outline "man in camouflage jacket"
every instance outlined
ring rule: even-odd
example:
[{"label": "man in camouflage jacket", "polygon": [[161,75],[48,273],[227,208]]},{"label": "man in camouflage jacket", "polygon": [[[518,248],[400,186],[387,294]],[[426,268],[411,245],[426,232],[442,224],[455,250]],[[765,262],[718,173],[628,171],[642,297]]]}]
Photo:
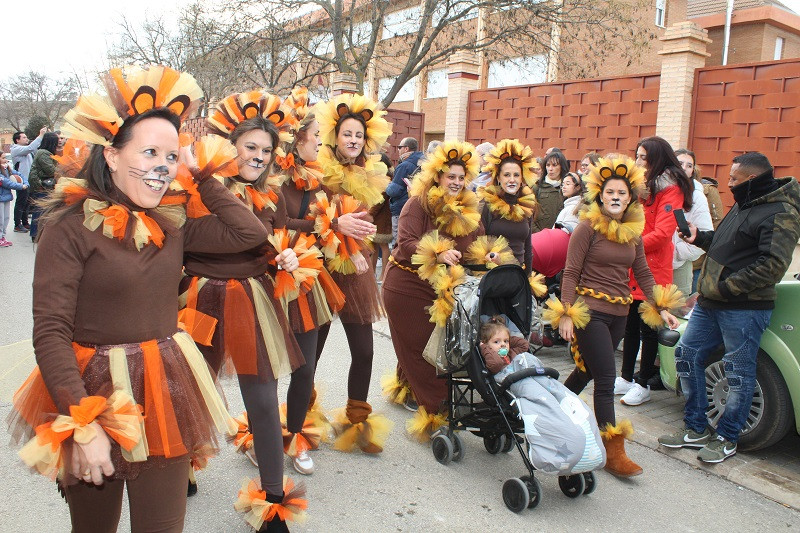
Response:
[{"label": "man in camouflage jacket", "polygon": [[[788,270],[800,233],[800,186],[794,178],[775,179],[770,161],[757,151],[735,157],[731,167],[729,186],[736,202],[714,231],[698,231],[691,226],[691,235],[683,238],[708,252],[698,282],[699,299],[675,353],[677,370],[686,400],[684,420],[686,427],[682,432],[660,438],[659,442],[664,446],[701,448],[697,459],[713,463],[720,462],[736,453],[736,442],[748,416],[755,386],[756,362],[761,337],[769,323],[776,296],[775,286]],[[725,408],[714,434],[707,426],[706,410],[708,405],[705,387],[705,362],[709,353],[722,343],[725,348],[723,363],[729,387]]]}]

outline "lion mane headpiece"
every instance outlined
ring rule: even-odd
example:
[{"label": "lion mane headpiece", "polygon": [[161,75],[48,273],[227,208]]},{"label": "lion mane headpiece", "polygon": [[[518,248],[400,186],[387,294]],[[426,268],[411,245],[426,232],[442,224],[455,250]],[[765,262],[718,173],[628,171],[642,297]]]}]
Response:
[{"label": "lion mane headpiece", "polygon": [[392,132],[392,126],[384,117],[386,113],[379,104],[366,96],[358,94],[342,94],[326,102],[319,102],[313,107],[313,111],[320,128],[320,135],[323,143],[334,148],[336,144],[336,127],[344,117],[351,115],[359,116],[366,124],[364,153],[378,153]]},{"label": "lion mane headpiece", "polygon": [[624,179],[631,187],[632,201],[636,201],[643,193],[646,187],[644,169],[637,165],[630,157],[616,157],[612,159],[601,157],[596,165],[589,166],[589,171],[582,177],[586,187],[585,199],[588,203],[595,202],[602,190],[604,183],[609,179]]},{"label": "lion mane headpiece", "polygon": [[538,180],[540,167],[536,160],[532,151],[529,146],[524,146],[516,139],[503,139],[497,143],[493,149],[484,157],[486,163],[481,171],[490,173],[493,181],[497,181],[502,164],[510,160],[517,162],[521,166],[523,183],[529,187],[533,187]]},{"label": "lion mane headpiece", "polygon": [[155,108],[167,108],[180,118],[181,122],[189,118],[199,105],[203,97],[202,91],[194,78],[189,73],[183,73],[161,65],[150,65],[145,67],[133,66],[112,69],[100,77],[108,94],[92,94],[80,96],[75,106],[66,113],[62,130],[67,137],[99,145],[110,146],[114,138],[125,121]]}]

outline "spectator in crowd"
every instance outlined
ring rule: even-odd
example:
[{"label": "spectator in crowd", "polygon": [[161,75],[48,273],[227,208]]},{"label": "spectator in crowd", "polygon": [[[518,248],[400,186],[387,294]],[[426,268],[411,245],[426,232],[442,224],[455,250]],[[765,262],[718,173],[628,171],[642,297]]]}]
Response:
[{"label": "spectator in crowd", "polygon": [[561,181],[569,171],[569,162],[561,151],[557,149],[551,149],[550,154],[545,156],[542,171],[542,175],[535,190],[536,196],[539,203],[539,210],[533,224],[533,233],[544,229],[552,228],[559,212],[563,209],[564,201],[561,191]]},{"label": "spectator in crowd", "polygon": [[[468,186],[469,190],[475,193],[478,189],[487,185],[493,176],[488,172],[480,172],[477,176]],[[475,147],[475,151],[479,158],[479,169],[482,169],[486,164],[485,156],[494,148],[493,144],[488,142],[484,142]]]},{"label": "spectator in crowd", "polygon": [[[408,186],[412,177],[419,170],[419,162],[423,155],[418,149],[418,143],[417,139],[411,137],[407,137],[402,139],[397,148],[399,156],[399,162],[395,170],[390,183],[387,187],[385,193],[389,198],[389,206],[391,214],[392,232],[392,242],[396,241],[398,220],[403,207],[408,199]],[[382,260],[386,263],[386,256]]]},{"label": "spectator in crowd", "polygon": [[437,147],[444,143],[443,142],[438,140],[433,140],[431,141],[430,141],[426,149],[425,154],[427,156],[431,154],[435,151]]},{"label": "spectator in crowd", "polygon": [[29,177],[31,210],[31,223],[30,232],[31,240],[35,242],[37,234],[38,218],[42,210],[36,205],[36,201],[45,197],[47,193],[54,189],[56,177],[55,178],[56,162],[53,157],[57,149],[58,137],[54,132],[47,132],[43,136],[40,147],[36,152],[31,165]]},{"label": "spectator in crowd", "polygon": [[600,156],[595,152],[588,152],[582,159],[580,165],[578,174],[582,176],[587,174],[589,167],[597,164]]},{"label": "spectator in crowd", "polygon": [[561,149],[557,147],[551,147],[547,149],[545,153],[545,157],[549,156],[551,153],[556,152],[561,152]]},{"label": "spectator in crowd", "polygon": [[[21,175],[24,184],[28,184],[28,178],[33,158],[33,154],[39,149],[43,136],[47,131],[46,126],[40,130],[38,137],[30,142],[25,132],[15,132],[12,136],[12,145],[10,150],[13,168]],[[17,192],[17,196],[14,208],[14,231],[19,232],[26,232],[30,227],[28,222],[29,204],[29,188]]]},{"label": "spectator in crowd", "polygon": [[553,227],[557,229],[561,229],[567,233],[571,233],[579,222],[578,214],[583,202],[582,198],[584,190],[581,178],[575,172],[570,172],[562,179],[561,192],[564,199],[563,208],[559,213]]},{"label": "spectator in crowd", "polygon": [[[693,207],[685,215],[686,220],[697,226],[700,231],[714,230],[708,203],[702,185],[699,180],[699,172],[694,163],[694,154],[685,149],[679,149],[675,153],[684,171],[690,178],[694,187],[692,195]],[[673,265],[673,283],[680,289],[683,294],[687,295],[693,292],[692,273],[692,262],[702,259],[703,250],[680,239],[677,230],[673,237],[674,252]]]},{"label": "spectator in crowd", "polygon": [[[684,410],[685,428],[673,434],[659,437],[659,444],[671,448],[701,448],[697,459],[709,463],[721,462],[736,453],[739,435],[748,417],[755,387],[756,360],[762,335],[769,323],[776,296],[775,286],[787,271],[800,233],[800,186],[793,177],[775,179],[770,161],[762,153],[751,152],[734,157],[728,184],[736,202],[715,231],[700,231],[690,223],[690,234],[681,237],[705,250],[707,255],[698,286],[700,295],[685,331],[675,351],[676,365],[686,403]],[[705,363],[708,356],[721,342],[725,348],[723,359],[729,389],[724,410],[715,429],[709,428],[706,415],[708,404],[706,392]]]},{"label": "spectator in crowd", "polygon": [[11,200],[13,199],[12,190],[21,191],[25,191],[28,187],[27,183],[24,183],[19,173],[12,168],[9,162],[9,154],[0,154],[0,247],[9,247],[13,244],[6,240],[6,232],[11,214]]},{"label": "spectator in crowd", "polygon": [[66,136],[62,134],[61,130],[55,130],[54,132],[58,137],[58,139],[56,155],[62,155],[67,140]]}]

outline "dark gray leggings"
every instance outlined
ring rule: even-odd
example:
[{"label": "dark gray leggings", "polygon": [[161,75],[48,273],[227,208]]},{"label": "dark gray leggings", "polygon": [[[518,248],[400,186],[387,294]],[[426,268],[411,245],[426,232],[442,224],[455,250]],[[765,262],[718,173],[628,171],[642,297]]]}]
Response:
[{"label": "dark gray leggings", "polygon": [[601,430],[605,429],[606,424],[615,425],[614,395],[613,391],[616,374],[615,365],[615,350],[623,336],[626,322],[626,317],[591,311],[591,319],[585,329],[576,329],[575,334],[578,344],[587,372],[583,372],[576,368],[565,381],[565,385],[568,389],[577,394],[581,392],[592,379],[595,379],[593,401],[596,420]]},{"label": "dark gray leggings", "polygon": [[295,333],[295,337],[307,363],[293,372],[287,394],[287,430],[293,433],[301,432],[314,384],[314,377],[316,366],[316,354],[319,330],[315,329],[305,333]]},{"label": "dark gray leggings", "polygon": [[[372,324],[342,323],[347,339],[351,356],[351,362],[348,377],[348,398],[366,402],[367,400],[372,368],[374,349]],[[319,336],[317,344],[316,359],[318,363],[330,329],[330,324],[319,327]]]}]

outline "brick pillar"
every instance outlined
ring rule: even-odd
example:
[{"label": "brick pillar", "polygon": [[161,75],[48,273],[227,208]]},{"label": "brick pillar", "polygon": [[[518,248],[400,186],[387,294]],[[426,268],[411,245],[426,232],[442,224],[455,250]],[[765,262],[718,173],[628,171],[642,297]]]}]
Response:
[{"label": "brick pillar", "polygon": [[692,22],[687,21],[674,24],[667,29],[661,39],[665,45],[659,53],[662,57],[659,101],[657,119],[656,134],[664,138],[676,149],[688,147],[695,69],[704,67],[706,60],[710,55],[706,50],[709,43],[708,32]]},{"label": "brick pillar", "polygon": [[448,65],[448,87],[445,132],[444,136],[446,140],[456,139],[461,141],[465,139],[467,123],[468,92],[479,88],[479,61],[476,53],[468,51],[458,51],[449,58]]},{"label": "brick pillar", "polygon": [[358,93],[360,89],[354,74],[335,72],[330,75],[331,96],[337,96],[346,93]]}]

